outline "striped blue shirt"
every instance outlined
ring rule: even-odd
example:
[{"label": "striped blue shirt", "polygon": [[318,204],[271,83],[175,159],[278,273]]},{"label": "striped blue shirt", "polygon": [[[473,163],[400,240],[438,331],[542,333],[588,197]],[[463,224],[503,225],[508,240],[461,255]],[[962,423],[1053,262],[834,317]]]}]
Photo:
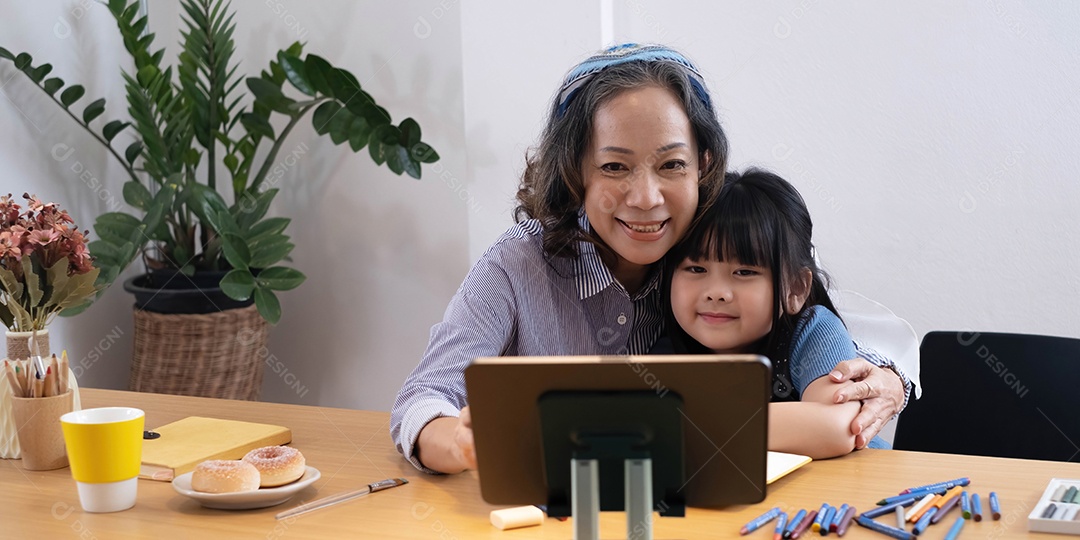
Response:
[{"label": "striped blue shirt", "polygon": [[[449,304],[442,321],[433,326],[423,359],[404,383],[391,410],[391,434],[399,452],[420,469],[426,470],[415,456],[414,447],[422,427],[437,417],[456,416],[467,403],[463,370],[478,356],[637,355],[648,353],[663,331],[663,317],[660,302],[660,272],[655,268],[639,291],[629,294],[602,261],[594,245],[579,241],[577,258],[552,258],[543,251],[543,227],[537,220],[527,220],[513,226],[498,239],[476,263]],[[868,360],[878,365],[892,364],[886,359],[859,351]],[[582,213],[581,224],[588,231],[589,224]]]}]

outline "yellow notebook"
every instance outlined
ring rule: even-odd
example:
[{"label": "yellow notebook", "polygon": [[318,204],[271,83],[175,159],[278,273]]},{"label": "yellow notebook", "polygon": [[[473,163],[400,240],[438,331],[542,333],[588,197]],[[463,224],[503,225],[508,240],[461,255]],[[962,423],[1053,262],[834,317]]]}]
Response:
[{"label": "yellow notebook", "polygon": [[767,483],[771,484],[782,477],[812,461],[809,456],[779,452],[769,451],[767,455]]},{"label": "yellow notebook", "polygon": [[139,477],[155,480],[170,481],[176,476],[192,471],[199,462],[214,459],[241,459],[248,451],[259,447],[291,443],[291,430],[283,426],[192,416],[152,430],[161,436],[156,439],[143,440],[142,463]]}]

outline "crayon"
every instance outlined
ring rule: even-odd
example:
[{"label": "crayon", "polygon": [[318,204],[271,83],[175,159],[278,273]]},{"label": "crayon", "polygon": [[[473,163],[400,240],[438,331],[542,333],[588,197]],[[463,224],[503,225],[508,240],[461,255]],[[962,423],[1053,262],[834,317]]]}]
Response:
[{"label": "crayon", "polygon": [[1060,485],[1055,491],[1051,498],[1052,501],[1061,501],[1068,487],[1064,485]]},{"label": "crayon", "polygon": [[806,514],[806,509],[800,509],[798,513],[796,513],[794,517],[792,517],[787,526],[784,532],[783,537],[786,539],[790,539],[793,531],[801,522],[805,518]]},{"label": "crayon", "polygon": [[844,514],[848,511],[849,505],[845,503],[840,506],[840,508],[836,510],[834,517],[832,521],[829,525],[829,532],[836,532],[838,528],[840,522],[843,518]]},{"label": "crayon", "polygon": [[994,520],[1000,520],[1001,516],[999,500],[995,492],[990,492],[989,497],[989,503],[993,519]]},{"label": "crayon", "polygon": [[1061,502],[1071,502],[1072,498],[1076,496],[1076,495],[1079,490],[1074,486],[1070,486],[1059,500]]},{"label": "crayon", "polygon": [[963,487],[957,486],[952,488],[945,493],[940,500],[937,501],[936,504],[939,508],[955,496],[957,496],[963,491]]},{"label": "crayon", "polygon": [[961,499],[960,501],[962,516],[965,519],[971,519],[971,512],[970,507],[969,494],[965,491],[961,493]]},{"label": "crayon", "polygon": [[856,507],[850,506],[845,513],[838,526],[837,531],[838,536],[844,536],[848,529],[856,513]]},{"label": "crayon", "polygon": [[811,525],[811,529],[814,533],[820,531],[822,521],[825,519],[825,515],[831,507],[831,506],[826,503],[824,503],[817,513],[815,521]]},{"label": "crayon", "polygon": [[972,519],[977,522],[982,521],[982,510],[981,503],[979,495],[976,493],[971,495]]},{"label": "crayon", "polygon": [[951,498],[945,503],[935,515],[931,521],[932,524],[935,524],[942,520],[948,512],[957,507],[960,496],[956,495]]},{"label": "crayon", "polygon": [[1080,521],[1079,517],[1080,519],[1080,511],[1079,511],[1074,514],[1073,519],[1075,521]]},{"label": "crayon", "polygon": [[936,490],[940,488],[948,489],[957,486],[966,486],[970,484],[969,478],[964,477],[953,480],[905,489],[899,493],[901,495],[913,492],[929,490]]},{"label": "crayon", "polygon": [[865,512],[860,516],[873,519],[882,515],[893,513],[897,507],[909,506],[914,503],[914,499],[911,500],[899,502],[884,506],[879,506]]},{"label": "crayon", "polygon": [[817,510],[812,510],[807,514],[796,528],[792,531],[791,538],[792,540],[796,540],[809,528],[811,524],[816,518],[817,514]]},{"label": "crayon", "polygon": [[1080,503],[1080,490],[1078,490],[1078,492],[1073,496],[1069,502],[1074,503]]},{"label": "crayon", "polygon": [[774,507],[765,513],[754,519],[749,522],[740,529],[740,535],[745,535],[756,530],[763,525],[773,520],[779,515],[780,511],[779,507]]},{"label": "crayon", "polygon": [[1054,503],[1050,503],[1044,510],[1040,516],[1041,518],[1048,519],[1053,516],[1057,508]]},{"label": "crayon", "polygon": [[832,506],[829,506],[825,514],[825,517],[821,520],[821,524],[818,530],[822,536],[826,536],[830,531],[830,527],[835,518],[836,508]]},{"label": "crayon", "polygon": [[774,540],[782,540],[784,531],[786,527],[787,521],[787,513],[781,511],[777,518],[777,524],[774,531]]},{"label": "crayon", "polygon": [[904,528],[905,526],[906,518],[905,520],[904,507],[902,506],[896,506],[897,528]]},{"label": "crayon", "polygon": [[1062,517],[1062,520],[1074,520],[1077,513],[1078,508],[1068,508]]},{"label": "crayon", "polygon": [[949,530],[945,537],[945,540],[954,540],[958,537],[960,532],[964,526],[965,520],[961,515],[957,519]]},{"label": "crayon", "polygon": [[914,508],[908,516],[908,521],[913,523],[918,522],[927,511],[932,508],[938,508],[937,501],[941,499],[942,495],[933,495],[933,498],[927,503],[917,510]]},{"label": "crayon", "polygon": [[885,498],[876,503],[880,506],[888,505],[900,501],[904,501],[921,499],[928,494],[933,494],[944,493],[948,490],[945,488],[934,490],[930,490],[914,492]]},{"label": "crayon", "polygon": [[912,532],[916,535],[921,535],[931,523],[931,519],[940,510],[936,507],[931,507],[917,522]]},{"label": "crayon", "polygon": [[934,494],[928,494],[912,507],[907,513],[907,519],[909,523],[921,517],[921,511],[938,495]]},{"label": "crayon", "polygon": [[878,532],[897,539],[904,540],[914,540],[915,536],[911,533],[907,531],[879,523],[863,516],[859,516],[856,520],[858,524],[873,531]]}]

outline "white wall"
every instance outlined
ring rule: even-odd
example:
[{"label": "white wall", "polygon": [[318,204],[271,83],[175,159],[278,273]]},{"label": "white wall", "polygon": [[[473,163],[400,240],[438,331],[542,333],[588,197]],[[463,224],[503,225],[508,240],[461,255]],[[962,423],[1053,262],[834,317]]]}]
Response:
[{"label": "white wall", "polygon": [[[418,181],[399,177],[300,126],[279,158],[286,170],[272,214],[292,217],[296,266],[310,277],[299,290],[283,294],[284,317],[271,336],[274,370],[267,371],[263,399],[385,410],[425,347],[427,335],[472,262],[509,223],[525,150],[535,142],[551,98],[567,69],[607,41],[660,41],[679,47],[701,66],[719,105],[737,169],[752,164],[774,168],[801,188],[817,224],[815,239],[828,268],[840,285],[876,298],[910,321],[920,335],[930,330],[970,328],[1080,336],[1074,322],[1080,314],[1080,251],[1076,247],[1079,160],[1073,148],[1080,137],[1080,65],[1080,8],[1072,3],[990,1],[942,4],[925,0],[894,7],[810,0],[756,4],[642,0],[510,4],[493,0],[385,2],[271,0],[239,3],[237,39],[244,72],[263,68],[275,50],[295,40],[351,71],[398,119],[413,115],[443,158]],[[8,65],[0,69],[0,192],[33,191],[70,209],[83,227],[121,200],[122,171]],[[15,0],[1,0],[9,16],[0,21],[0,45],[51,61],[65,79],[82,81],[90,94],[108,97],[111,114],[120,114],[123,100],[115,65],[126,60],[109,15],[93,4],[77,19],[75,1],[15,8]],[[117,286],[86,314],[54,324],[55,341],[92,364],[81,380],[91,386],[123,388],[130,359],[131,298]],[[174,4],[154,2],[151,25],[172,55],[178,38]],[[57,143],[75,149],[63,162],[49,157]],[[60,39],[54,29],[59,20],[70,21],[71,35]],[[75,160],[98,182],[79,181]]]},{"label": "white wall", "polygon": [[1026,2],[999,0],[968,2],[919,1],[885,6],[854,1],[820,2],[812,0],[745,4],[635,0],[616,3],[618,40],[661,40],[679,45],[703,67],[720,105],[722,119],[732,145],[732,167],[755,165],[772,168],[797,185],[807,201],[816,224],[815,239],[826,266],[841,287],[855,290],[881,301],[910,322],[920,336],[935,329],[975,329],[1079,336],[1080,292],[1077,205],[1080,201],[1080,160],[1074,148],[1080,136],[1080,37],[1073,31],[1080,22],[1080,5],[1069,2]]}]

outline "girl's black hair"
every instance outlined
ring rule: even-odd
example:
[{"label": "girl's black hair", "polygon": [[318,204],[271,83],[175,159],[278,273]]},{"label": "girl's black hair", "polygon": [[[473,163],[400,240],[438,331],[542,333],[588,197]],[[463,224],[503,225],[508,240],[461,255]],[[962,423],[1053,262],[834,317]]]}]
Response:
[{"label": "girl's black hair", "polygon": [[[791,382],[788,363],[795,326],[804,309],[820,304],[839,316],[827,293],[828,276],[818,267],[814,259],[812,239],[812,222],[803,198],[792,185],[777,175],[767,171],[752,168],[741,173],[727,172],[720,194],[713,204],[699,209],[700,218],[682,240],[668,252],[665,260],[663,289],[667,328],[675,353],[708,353],[712,352],[683,330],[675,319],[671,306],[670,288],[673,274],[684,260],[736,260],[743,264],[765,267],[771,270],[774,294],[772,331],[753,347],[755,353],[768,357],[773,363],[774,400],[800,399]],[[811,290],[800,312],[788,314],[782,305],[786,294],[804,268],[812,272]]]}]

